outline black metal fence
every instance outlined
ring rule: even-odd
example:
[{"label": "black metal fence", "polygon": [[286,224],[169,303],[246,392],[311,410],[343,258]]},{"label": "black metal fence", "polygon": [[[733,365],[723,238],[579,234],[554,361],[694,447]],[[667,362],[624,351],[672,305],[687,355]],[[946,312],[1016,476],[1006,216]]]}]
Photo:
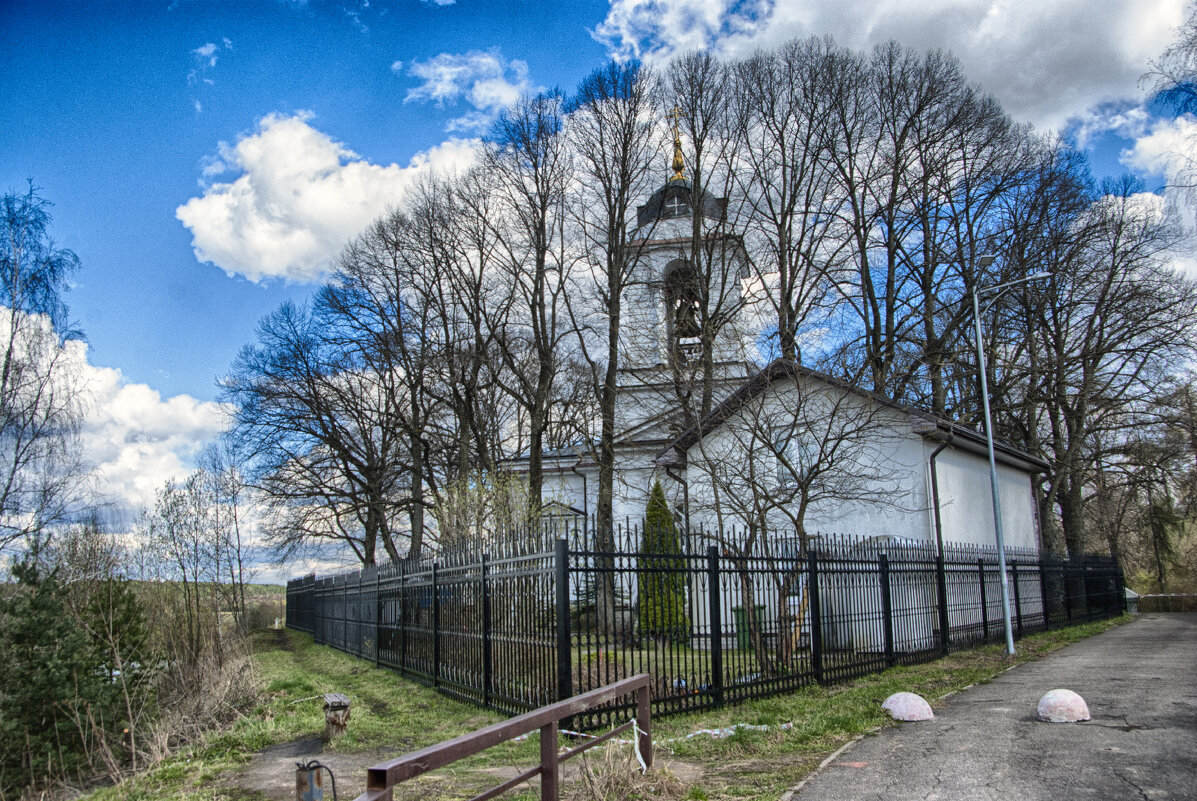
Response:
[{"label": "black metal fence", "polygon": [[[288,582],[287,625],[327,644],[393,669],[455,697],[512,715],[643,672],[651,676],[654,715],[702,708],[855,677],[896,665],[926,661],[963,647],[1004,639],[1000,571],[994,549],[949,544],[940,554],[932,544],[904,541],[699,532],[683,533],[677,553],[643,553],[641,528],[625,524],[608,537],[596,538],[590,526],[545,529],[485,552],[458,551],[322,579],[310,576]],[[1014,636],[1122,614],[1125,606],[1123,578],[1117,563],[1108,557],[1058,558],[1009,549],[1006,574]],[[573,724],[585,728],[605,725],[630,713],[630,700],[593,711]]]}]

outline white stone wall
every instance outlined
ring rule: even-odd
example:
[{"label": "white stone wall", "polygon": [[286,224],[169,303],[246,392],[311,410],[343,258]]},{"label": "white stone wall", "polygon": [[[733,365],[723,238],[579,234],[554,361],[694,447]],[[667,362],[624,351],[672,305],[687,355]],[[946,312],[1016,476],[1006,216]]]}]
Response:
[{"label": "white stone wall", "polygon": [[[987,457],[958,448],[948,447],[937,458],[937,468],[944,541],[996,546],[990,478]],[[1038,535],[1031,474],[998,463],[998,473],[1005,543],[1007,547],[1038,548]]]},{"label": "white stone wall", "polygon": [[[809,415],[816,439],[831,442],[839,431],[844,434],[840,448],[846,449],[821,480],[824,497],[808,507],[803,523],[808,534],[834,534],[863,538],[886,536],[921,541],[935,540],[929,458],[938,443],[913,432],[908,413],[882,406],[869,415],[862,410],[873,402],[854,393],[836,404],[829,416]],[[790,388],[781,381],[764,393],[758,406],[742,411],[688,452],[692,521],[711,527],[718,526],[717,505],[723,513],[722,524],[743,527],[748,520],[735,507],[746,507],[752,493],[767,494],[776,476],[775,447],[753,431],[762,417],[795,418],[795,396],[809,404],[817,403],[817,391]],[[988,464],[986,456],[950,446],[936,457],[944,541],[995,546]],[[999,463],[998,467],[1006,547],[1038,548],[1038,538],[1031,474]],[[793,529],[791,518],[780,508],[768,512],[769,527],[782,531]],[[791,512],[797,508],[796,499],[784,504]],[[856,483],[853,478],[872,477],[872,489],[863,479]],[[779,488],[776,498],[786,499],[786,490]],[[837,428],[836,415],[846,422]]]}]

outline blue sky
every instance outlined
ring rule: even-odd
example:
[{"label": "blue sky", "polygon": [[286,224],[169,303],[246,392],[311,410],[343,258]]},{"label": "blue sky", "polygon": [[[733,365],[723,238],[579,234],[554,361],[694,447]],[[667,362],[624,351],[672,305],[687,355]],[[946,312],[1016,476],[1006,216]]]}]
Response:
[{"label": "blue sky", "polygon": [[215,381],[253,334],[257,320],[283,300],[306,298],[334,253],[421,170],[463,166],[474,141],[506,101],[546,86],[571,90],[581,77],[613,55],[656,61],[687,48],[708,47],[732,57],[800,35],[829,33],[848,46],[865,47],[891,37],[915,47],[943,47],[957,52],[968,76],[996,94],[1016,118],[1079,137],[1090,149],[1099,175],[1135,169],[1152,188],[1162,185],[1170,153],[1192,128],[1144,106],[1138,77],[1170,41],[1185,12],[1183,0],[1043,0],[1032,5],[994,0],[946,0],[918,5],[908,0],[638,0],[533,2],[454,0],[68,2],[0,2],[0,185],[19,190],[29,178],[52,203],[57,242],[76,251],[84,265],[67,300],[89,343],[85,358],[96,392],[87,441],[111,491],[134,507],[148,502],[166,477],[187,470],[197,447],[223,425]]}]

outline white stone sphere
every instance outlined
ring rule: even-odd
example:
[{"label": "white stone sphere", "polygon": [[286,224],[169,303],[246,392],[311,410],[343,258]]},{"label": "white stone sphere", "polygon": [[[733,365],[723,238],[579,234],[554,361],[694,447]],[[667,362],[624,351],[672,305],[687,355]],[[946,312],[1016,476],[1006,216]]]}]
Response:
[{"label": "white stone sphere", "polygon": [[1065,689],[1054,689],[1043,695],[1038,704],[1038,716],[1040,720],[1057,723],[1085,721],[1090,720],[1090,713],[1086,703],[1082,697],[1073,691]]},{"label": "white stone sphere", "polygon": [[882,704],[882,708],[890,714],[893,719],[905,722],[923,721],[932,719],[934,715],[928,702],[919,695],[908,692],[898,692],[888,697]]}]

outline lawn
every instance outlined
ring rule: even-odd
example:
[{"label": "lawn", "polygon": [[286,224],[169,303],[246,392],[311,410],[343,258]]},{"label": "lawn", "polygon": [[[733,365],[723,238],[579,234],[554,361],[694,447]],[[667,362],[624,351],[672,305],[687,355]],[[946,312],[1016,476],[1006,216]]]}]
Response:
[{"label": "lawn", "polygon": [[[257,707],[244,713],[230,729],[158,765],[148,773],[90,793],[91,801],[136,801],[152,799],[208,799],[212,801],[262,801],[293,797],[293,766],[304,746],[289,750],[284,744],[308,741],[309,747],[323,730],[322,693],[343,692],[353,701],[348,733],[317,755],[336,771],[340,799],[353,798],[363,785],[366,765],[471,731],[501,719],[499,715],[450,699],[371,664],[312,642],[309,636],[287,631],[265,631],[255,634],[255,664],[263,694]],[[1031,636],[1019,641],[1017,657],[1008,660],[1001,645],[970,649],[920,666],[901,667],[832,687],[810,687],[787,695],[653,720],[658,770],[632,788],[613,779],[631,760],[630,749],[588,759],[588,768],[568,772],[568,795],[578,800],[629,795],[688,799],[778,798],[838,747],[856,736],[892,724],[879,707],[886,696],[900,690],[916,692],[931,700],[991,678],[1009,667],[1124,622],[1126,617]],[[397,788],[396,799],[465,798],[499,782],[538,759],[536,735],[522,742],[503,745]],[[768,729],[739,729],[731,737],[685,736],[698,730],[730,727],[745,723]],[[504,796],[513,799],[538,798],[535,789]]]}]

